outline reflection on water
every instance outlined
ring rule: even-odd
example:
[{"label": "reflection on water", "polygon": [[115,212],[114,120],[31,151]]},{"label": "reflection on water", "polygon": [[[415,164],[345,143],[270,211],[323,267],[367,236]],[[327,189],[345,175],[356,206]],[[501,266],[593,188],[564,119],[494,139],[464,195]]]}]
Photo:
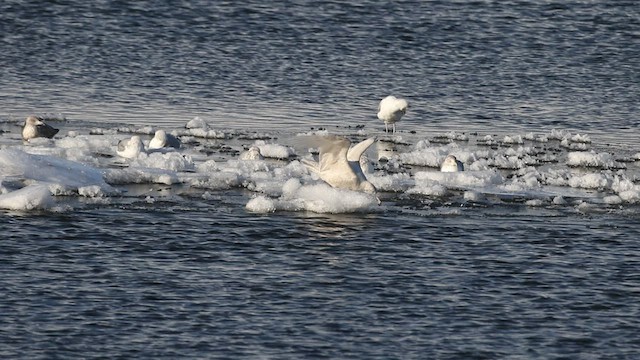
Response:
[{"label": "reflection on water", "polygon": [[375,225],[371,223],[379,220],[377,216],[366,214],[322,214],[304,213],[299,215],[301,220],[300,229],[302,234],[306,234],[311,239],[326,239],[347,240],[355,236],[365,228]]}]

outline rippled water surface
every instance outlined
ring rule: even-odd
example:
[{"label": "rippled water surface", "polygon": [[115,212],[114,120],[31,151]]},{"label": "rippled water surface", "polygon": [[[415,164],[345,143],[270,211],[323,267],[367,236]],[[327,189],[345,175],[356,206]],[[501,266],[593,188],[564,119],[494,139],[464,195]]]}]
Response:
[{"label": "rippled water surface", "polygon": [[[640,357],[640,225],[637,202],[619,203],[599,189],[561,188],[567,203],[555,203],[540,195],[494,194],[485,201],[466,201],[460,188],[445,196],[409,193],[407,189],[382,191],[380,209],[352,214],[318,214],[303,210],[257,214],[246,209],[251,186],[206,190],[146,183],[121,185],[127,195],[105,198],[57,196],[57,211],[0,211],[0,358],[252,358],[633,359]],[[391,93],[408,98],[412,105],[398,127],[401,140],[394,144],[408,152],[422,139],[453,132],[472,134],[472,141],[459,141],[450,148],[481,154],[475,142],[487,134],[547,134],[553,129],[589,135],[588,149],[617,162],[592,173],[611,183],[624,177],[631,186],[639,182],[637,125],[640,118],[640,6],[634,1],[398,1],[391,4],[371,0],[349,5],[333,1],[235,2],[53,2],[8,0],[0,3],[0,148],[18,147],[20,124],[29,113],[53,114],[62,133],[88,134],[94,128],[161,126],[175,130],[197,116],[231,136],[188,143],[185,149],[202,164],[208,155],[223,165],[231,151],[262,137],[282,141],[311,128],[326,128],[353,136],[382,135],[383,124],[375,117],[378,100]],[[564,144],[532,142],[543,150],[533,155],[540,182],[566,168]],[[507,179],[526,181],[526,166],[501,170]],[[506,155],[519,143],[493,146]],[[414,173],[423,168],[412,165],[410,169],[382,169]],[[70,151],[58,144],[41,151]],[[571,167],[573,177],[592,171]],[[270,176],[284,165],[272,165]]]},{"label": "rippled water surface", "polygon": [[2,267],[3,357],[94,357],[318,357],[489,358],[584,358],[595,357],[632,358],[637,354],[638,236],[637,215],[613,218],[606,215],[580,217],[549,214],[475,212],[461,216],[389,214],[381,215],[312,215],[282,214],[256,217],[215,201],[202,204],[201,209],[127,207],[105,210],[88,210],[57,216],[5,217]]},{"label": "rippled water surface", "polygon": [[258,216],[242,209],[242,194],[232,190],[220,197],[189,202],[131,203],[107,208],[97,205],[64,214],[4,214],[1,226],[3,254],[1,264],[3,325],[0,352],[4,358],[99,357],[179,357],[370,358],[374,357],[435,358],[634,358],[638,350],[638,242],[638,213],[578,215],[570,211],[507,206],[490,209],[450,208],[392,210],[383,213],[326,215],[305,213],[280,213]]}]

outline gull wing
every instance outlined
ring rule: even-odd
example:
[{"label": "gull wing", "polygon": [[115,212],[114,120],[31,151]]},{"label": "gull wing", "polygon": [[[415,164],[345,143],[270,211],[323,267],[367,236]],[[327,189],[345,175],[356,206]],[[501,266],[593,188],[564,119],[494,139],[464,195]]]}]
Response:
[{"label": "gull wing", "polygon": [[376,137],[371,137],[355,145],[348,150],[347,155],[347,160],[352,161],[359,162],[362,155],[376,140]]},{"label": "gull wing", "polygon": [[60,131],[58,130],[60,129],[56,129],[49,125],[45,123],[41,123],[37,125],[36,124],[37,132],[37,133],[43,137],[50,138],[51,138]]},{"label": "gull wing", "polygon": [[319,138],[320,142],[318,147],[319,153],[319,167],[321,171],[332,169],[339,169],[344,167],[348,167],[347,155],[350,145],[350,141],[345,138],[333,135]]},{"label": "gull wing", "polygon": [[300,136],[295,141],[296,143],[301,144],[309,148],[314,148],[318,149],[319,154],[317,163],[308,160],[302,161],[307,163],[307,166],[312,166],[317,171],[321,171],[333,167],[336,163],[338,164],[343,163],[347,165],[346,155],[350,145],[350,141],[343,137],[335,135],[329,135],[325,136],[318,135]]},{"label": "gull wing", "polygon": [[170,134],[166,134],[166,146],[178,149],[181,147],[181,142],[179,139],[174,136]]}]

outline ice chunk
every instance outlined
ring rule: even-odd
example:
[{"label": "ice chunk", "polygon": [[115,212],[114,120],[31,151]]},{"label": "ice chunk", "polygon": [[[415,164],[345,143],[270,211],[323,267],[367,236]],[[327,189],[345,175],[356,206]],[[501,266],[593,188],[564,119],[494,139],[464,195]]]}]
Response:
[{"label": "ice chunk", "polygon": [[588,173],[590,174],[578,175],[573,176],[569,180],[569,186],[576,188],[595,189],[607,189],[611,187],[612,181],[610,177],[605,174],[601,173]]},{"label": "ice chunk", "polygon": [[407,194],[417,194],[436,197],[443,197],[448,193],[446,188],[440,184],[421,183],[406,191]]},{"label": "ice chunk", "polygon": [[152,168],[156,168],[174,171],[189,171],[195,169],[195,165],[190,156],[181,154],[180,152],[170,151],[165,153],[159,152],[154,152],[147,155],[142,154],[132,161],[130,165],[132,167]]},{"label": "ice chunk", "polygon": [[290,179],[283,186],[283,195],[277,199],[271,199],[263,196],[259,196],[250,200],[246,206],[247,210],[256,212],[291,211],[310,211],[320,213],[346,213],[374,211],[378,207],[379,201],[375,196],[361,192],[333,188],[325,183],[319,183],[307,185],[302,185],[298,179]]},{"label": "ice chunk", "polygon": [[485,199],[484,195],[478,192],[474,191],[465,191],[463,195],[463,197],[466,201],[475,202],[480,202],[485,200]]},{"label": "ice chunk", "polygon": [[569,152],[567,155],[567,166],[580,167],[611,168],[616,167],[614,160],[611,154],[607,153],[600,153],[581,151],[576,152]]},{"label": "ice chunk", "polygon": [[201,129],[208,130],[209,128],[208,123],[207,125],[206,121],[201,118],[196,116],[184,126],[188,129]]},{"label": "ice chunk", "polygon": [[33,184],[15,191],[0,195],[0,208],[11,210],[22,210],[45,209],[51,207],[53,203],[52,196],[47,186],[42,184]]},{"label": "ice chunk", "polygon": [[275,212],[277,209],[276,205],[276,201],[272,199],[265,196],[258,196],[251,199],[246,205],[246,209],[253,212],[260,213],[266,213]]},{"label": "ice chunk", "polygon": [[53,156],[29,154],[16,149],[0,150],[0,175],[30,180],[40,183],[59,186],[68,190],[77,191],[78,188],[88,186],[98,186],[106,192],[110,193],[115,191],[111,186],[107,184],[103,178],[102,172],[92,167],[75,162]]},{"label": "ice chunk", "polygon": [[295,155],[295,152],[293,148],[287,146],[276,144],[269,144],[262,140],[257,140],[254,145],[258,147],[263,157],[268,158],[283,159],[287,159]]},{"label": "ice chunk", "polygon": [[504,182],[504,178],[495,170],[490,170],[486,171],[470,171],[449,173],[428,171],[418,172],[415,175],[416,184],[418,185],[422,182],[435,182],[443,185],[447,187],[482,187],[490,185],[497,185]]},{"label": "ice chunk", "polygon": [[175,172],[169,170],[148,168],[127,168],[123,169],[106,169],[104,176],[105,180],[110,184],[118,185],[127,184],[133,184],[152,183],[169,185],[179,183],[181,182],[179,178]]}]

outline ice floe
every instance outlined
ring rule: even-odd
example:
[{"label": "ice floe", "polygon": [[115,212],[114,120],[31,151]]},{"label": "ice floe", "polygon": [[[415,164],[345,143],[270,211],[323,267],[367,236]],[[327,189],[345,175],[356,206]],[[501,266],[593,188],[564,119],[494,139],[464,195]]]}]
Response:
[{"label": "ice floe", "polygon": [[[194,117],[185,127],[165,129],[182,143],[180,148],[148,149],[157,128],[115,125],[99,129],[92,125],[68,129],[63,126],[55,138],[33,138],[27,144],[21,140],[21,124],[12,125],[16,132],[0,132],[0,208],[14,210],[54,209],[67,198],[119,200],[128,197],[153,204],[154,198],[147,193],[143,196],[130,189],[136,185],[166,186],[169,192],[188,191],[209,199],[234,191],[246,197],[246,210],[257,213],[285,211],[308,211],[325,213],[393,211],[395,202],[419,206],[425,198],[463,204],[480,203],[484,206],[499,206],[510,201],[530,207],[569,207],[586,213],[602,208],[633,206],[640,203],[640,151],[636,149],[617,149],[595,143],[589,136],[558,129],[543,133],[509,134],[471,134],[448,131],[438,134],[386,134],[379,129],[341,128],[335,130],[355,144],[375,135],[379,138],[361,158],[359,163],[364,177],[377,189],[377,196],[359,191],[333,188],[307,169],[302,162],[314,155],[313,150],[296,146],[295,139],[304,136],[332,136],[333,132],[325,129],[273,135],[211,126],[216,122]],[[132,150],[133,156],[119,157],[118,143],[138,136],[145,151]],[[441,164],[451,154],[463,164],[464,171],[447,173],[439,171]]]}]

